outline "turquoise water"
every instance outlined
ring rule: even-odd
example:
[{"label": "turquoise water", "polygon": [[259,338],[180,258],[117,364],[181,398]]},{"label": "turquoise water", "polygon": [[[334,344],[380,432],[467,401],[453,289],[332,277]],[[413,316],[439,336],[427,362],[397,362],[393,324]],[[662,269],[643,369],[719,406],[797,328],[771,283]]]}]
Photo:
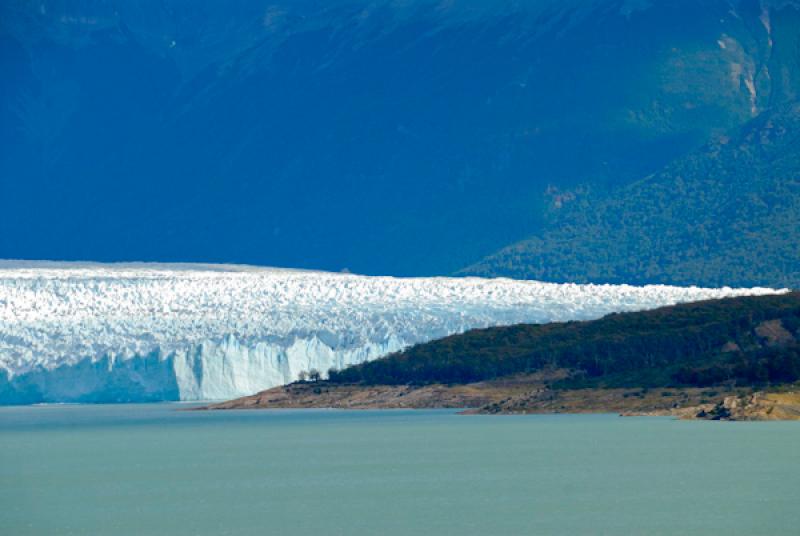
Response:
[{"label": "turquoise water", "polygon": [[447,411],[284,411],[180,412],[177,405],[0,407],[0,535],[349,535],[710,534],[800,534],[800,423],[750,423],[684,422],[661,418],[622,418],[614,416],[459,416]]}]

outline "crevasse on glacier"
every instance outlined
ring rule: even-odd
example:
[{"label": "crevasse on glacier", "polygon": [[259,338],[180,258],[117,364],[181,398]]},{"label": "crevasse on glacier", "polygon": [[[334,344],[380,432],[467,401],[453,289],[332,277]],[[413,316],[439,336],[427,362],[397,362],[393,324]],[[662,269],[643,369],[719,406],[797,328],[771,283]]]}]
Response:
[{"label": "crevasse on glacier", "polygon": [[135,401],[220,399],[249,394],[297,379],[299,372],[315,368],[323,372],[376,358],[412,344],[478,327],[502,324],[596,318],[610,312],[636,310],[701,299],[777,292],[770,289],[711,289],[650,286],[557,284],[503,279],[455,278],[396,278],[224,265],[96,264],[0,261],[0,403]]}]

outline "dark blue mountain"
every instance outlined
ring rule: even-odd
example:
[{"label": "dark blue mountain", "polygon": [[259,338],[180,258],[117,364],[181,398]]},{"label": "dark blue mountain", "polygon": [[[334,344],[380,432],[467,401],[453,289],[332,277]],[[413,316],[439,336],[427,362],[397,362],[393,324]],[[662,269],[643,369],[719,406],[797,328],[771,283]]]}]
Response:
[{"label": "dark blue mountain", "polygon": [[765,111],[736,132],[687,155],[644,179],[599,198],[586,197],[555,210],[551,221],[538,234],[505,248],[460,272],[464,275],[499,276],[556,281],[635,284],[656,283],[708,286],[762,286],[800,288],[800,101]]},{"label": "dark blue mountain", "polygon": [[24,258],[238,262],[404,275],[450,273],[543,228],[550,205],[622,188],[749,121],[764,110],[796,97],[799,13],[794,2],[688,0],[668,2],[626,1],[393,1],[319,0],[222,2],[207,0],[3,1],[0,10],[0,258]]}]

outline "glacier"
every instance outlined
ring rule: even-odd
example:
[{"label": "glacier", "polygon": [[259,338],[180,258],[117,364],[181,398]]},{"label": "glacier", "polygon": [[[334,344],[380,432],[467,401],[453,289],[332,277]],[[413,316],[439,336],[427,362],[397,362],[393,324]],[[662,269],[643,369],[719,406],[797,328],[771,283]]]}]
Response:
[{"label": "glacier", "polygon": [[478,327],[525,322],[537,323],[598,318],[608,313],[645,309],[703,299],[782,292],[766,288],[748,289],[546,283],[505,279],[459,278],[399,278],[233,265],[127,263],[119,264],[0,261],[0,404],[83,402],[128,402],[225,399],[245,395],[296,380],[300,372],[316,369],[322,372],[373,359],[418,343]]}]

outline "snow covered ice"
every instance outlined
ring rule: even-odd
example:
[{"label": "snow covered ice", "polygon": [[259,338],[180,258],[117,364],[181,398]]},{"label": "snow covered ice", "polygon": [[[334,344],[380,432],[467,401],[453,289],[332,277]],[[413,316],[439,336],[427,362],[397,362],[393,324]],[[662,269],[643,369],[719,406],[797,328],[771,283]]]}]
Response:
[{"label": "snow covered ice", "polygon": [[478,327],[502,324],[590,319],[614,312],[646,309],[682,302],[736,295],[775,293],[772,289],[711,289],[650,286],[557,284],[503,279],[370,277],[346,274],[222,265],[93,264],[4,261],[0,263],[0,403],[76,402],[222,399],[245,395],[294,380],[300,372],[315,368],[322,371],[374,359],[413,344]]}]

